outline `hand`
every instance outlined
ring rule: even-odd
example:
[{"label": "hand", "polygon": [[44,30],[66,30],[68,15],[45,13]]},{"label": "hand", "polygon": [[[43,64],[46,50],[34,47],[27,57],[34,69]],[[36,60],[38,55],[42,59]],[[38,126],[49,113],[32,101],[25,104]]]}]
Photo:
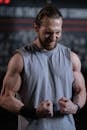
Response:
[{"label": "hand", "polygon": [[62,97],[61,100],[60,98],[58,102],[60,107],[60,112],[66,114],[75,114],[77,110],[77,106],[69,99],[65,98],[67,97]]},{"label": "hand", "polygon": [[47,100],[46,101],[42,101],[37,108],[36,111],[38,117],[42,117],[43,118],[48,117],[52,117],[53,115],[53,105],[51,101]]}]

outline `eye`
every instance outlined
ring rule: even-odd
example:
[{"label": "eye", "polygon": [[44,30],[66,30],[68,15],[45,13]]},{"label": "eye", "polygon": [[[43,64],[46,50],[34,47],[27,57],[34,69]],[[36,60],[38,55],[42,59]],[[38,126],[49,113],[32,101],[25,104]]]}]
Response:
[{"label": "eye", "polygon": [[59,31],[55,33],[57,34],[55,35],[60,36],[61,35],[61,31]]},{"label": "eye", "polygon": [[46,35],[51,35],[51,32],[46,32]]},{"label": "eye", "polygon": [[47,37],[49,37],[51,34],[51,32],[46,32],[45,35]]},{"label": "eye", "polygon": [[57,35],[61,34],[59,33],[61,32],[56,32]]}]

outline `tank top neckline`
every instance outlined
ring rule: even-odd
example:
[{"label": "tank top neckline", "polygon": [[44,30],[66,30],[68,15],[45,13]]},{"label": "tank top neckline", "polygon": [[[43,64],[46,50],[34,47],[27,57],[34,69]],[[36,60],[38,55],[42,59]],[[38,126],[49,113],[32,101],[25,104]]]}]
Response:
[{"label": "tank top neckline", "polygon": [[59,46],[60,46],[59,43],[58,43],[55,48],[54,48],[51,50],[44,50],[40,48],[35,44],[32,44],[33,49],[35,49],[35,51],[46,54],[51,54],[58,50]]}]

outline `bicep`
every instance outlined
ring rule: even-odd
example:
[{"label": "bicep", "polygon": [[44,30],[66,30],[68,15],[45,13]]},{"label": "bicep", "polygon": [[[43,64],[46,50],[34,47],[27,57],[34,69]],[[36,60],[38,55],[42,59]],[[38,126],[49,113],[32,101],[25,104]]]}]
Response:
[{"label": "bicep", "polygon": [[6,75],[3,81],[3,87],[1,93],[3,94],[7,94],[5,93],[10,94],[11,93],[16,94],[16,92],[20,89],[21,83],[21,78],[19,74],[18,73],[14,73],[16,74],[10,75],[6,74]]},{"label": "bicep", "polygon": [[75,93],[77,94],[81,92],[81,91],[85,91],[86,90],[85,85],[85,81],[83,76],[81,72],[77,71],[74,71],[73,73],[74,77],[73,88]]},{"label": "bicep", "polygon": [[78,93],[85,90],[85,81],[83,76],[81,72],[81,63],[79,58],[76,54],[72,52],[71,55],[71,57],[73,69],[74,80],[73,87],[76,93]]},{"label": "bicep", "polygon": [[82,109],[82,107],[83,107],[86,101],[86,91],[85,80],[81,71],[81,63],[78,56],[76,54],[72,53],[71,56],[72,63],[73,67],[73,74],[74,78],[73,87],[74,92],[73,95],[73,102],[78,103]]},{"label": "bicep", "polygon": [[9,62],[6,74],[3,81],[3,87],[1,93],[2,94],[3,94],[6,93],[4,94],[8,93],[9,95],[10,92],[14,94],[20,89],[21,83],[21,73],[23,66],[22,60],[20,59],[20,55],[18,54],[19,55],[15,55]]}]

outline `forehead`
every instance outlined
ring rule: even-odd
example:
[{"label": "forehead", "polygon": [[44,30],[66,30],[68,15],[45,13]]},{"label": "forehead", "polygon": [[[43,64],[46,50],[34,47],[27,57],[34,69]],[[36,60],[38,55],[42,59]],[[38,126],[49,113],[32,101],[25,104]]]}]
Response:
[{"label": "forehead", "polygon": [[62,18],[61,17],[59,18],[52,18],[44,17],[42,20],[42,26],[54,25],[58,25],[56,26],[62,25]]},{"label": "forehead", "polygon": [[42,21],[42,22],[41,26],[48,29],[54,29],[52,30],[56,29],[60,29],[62,26],[62,18],[61,17],[59,18],[52,18],[44,17]]}]

